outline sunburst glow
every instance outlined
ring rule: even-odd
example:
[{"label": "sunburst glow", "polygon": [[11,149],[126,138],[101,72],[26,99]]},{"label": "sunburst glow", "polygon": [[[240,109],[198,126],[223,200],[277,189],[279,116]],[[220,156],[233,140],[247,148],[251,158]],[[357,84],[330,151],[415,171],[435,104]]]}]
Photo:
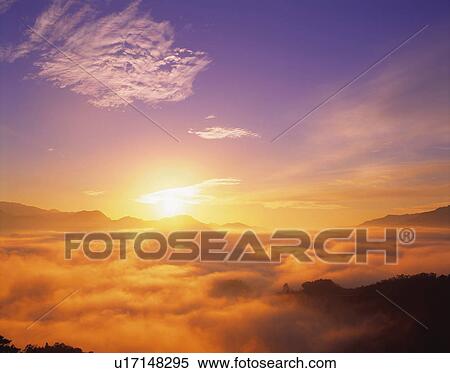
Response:
[{"label": "sunburst glow", "polygon": [[141,196],[136,200],[141,203],[142,203],[155,205],[161,216],[171,216],[186,213],[188,209],[189,205],[196,205],[213,200],[216,197],[206,191],[207,189],[211,189],[218,186],[230,186],[239,184],[240,180],[233,178],[223,178],[221,179],[209,179],[197,184],[182,187],[172,188],[162,190]]},{"label": "sunburst glow", "polygon": [[138,200],[140,202],[155,205],[158,211],[161,216],[173,216],[179,214],[186,213],[188,205],[198,204],[199,190],[196,186],[186,186],[188,187],[173,188],[167,189],[141,196]]}]

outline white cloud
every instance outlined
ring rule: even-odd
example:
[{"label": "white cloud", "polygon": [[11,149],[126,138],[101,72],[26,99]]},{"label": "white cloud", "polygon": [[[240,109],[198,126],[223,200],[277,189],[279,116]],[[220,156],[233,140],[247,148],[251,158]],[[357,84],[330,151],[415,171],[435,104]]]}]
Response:
[{"label": "white cloud", "polygon": [[83,193],[89,196],[95,197],[96,196],[102,195],[106,192],[104,191],[88,190],[84,191],[83,192]]},{"label": "white cloud", "polygon": [[214,119],[218,118],[214,115],[212,114],[207,116],[203,119],[208,120]]},{"label": "white cloud", "polygon": [[40,38],[38,33],[55,45],[78,64],[129,102],[139,100],[151,104],[166,101],[180,101],[191,95],[193,82],[198,73],[203,70],[210,61],[204,52],[174,47],[174,30],[168,21],[157,22],[147,13],[138,11],[139,2],[134,2],[123,11],[100,17],[90,5],[72,1],[55,0],[50,7],[37,18],[33,27],[36,33],[29,31],[27,40],[18,45],[0,49],[0,59],[12,62],[33,52],[37,54],[36,65],[39,71],[33,76],[45,79],[62,88],[66,87],[79,94],[86,95],[91,103],[100,107],[117,107],[127,104],[119,97],[90,76],[65,56]]},{"label": "white cloud", "polygon": [[204,139],[209,139],[207,140],[230,138],[253,137],[261,137],[256,133],[252,132],[252,131],[241,128],[212,127],[208,127],[204,129],[196,131],[192,129],[188,130],[188,133],[196,135]]},{"label": "white cloud", "polygon": [[194,205],[214,199],[214,197],[210,194],[207,191],[220,186],[232,186],[240,184],[240,180],[235,178],[219,178],[215,179],[209,179],[197,184],[190,185],[182,187],[165,189],[138,197],[137,202],[148,204],[154,204],[163,203],[169,200],[175,200],[180,203]]}]

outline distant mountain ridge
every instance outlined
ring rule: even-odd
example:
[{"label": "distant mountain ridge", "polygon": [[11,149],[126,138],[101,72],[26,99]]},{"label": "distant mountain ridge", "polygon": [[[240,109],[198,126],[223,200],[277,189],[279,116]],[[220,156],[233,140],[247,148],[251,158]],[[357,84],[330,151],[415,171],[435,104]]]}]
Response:
[{"label": "distant mountain ridge", "polygon": [[394,227],[398,226],[409,227],[450,227],[450,205],[438,208],[434,210],[420,213],[397,215],[388,215],[384,217],[371,220],[364,222],[361,226],[375,226]]},{"label": "distant mountain ridge", "polygon": [[[215,229],[243,231],[249,229],[264,230],[264,228],[249,226],[239,222],[222,224],[209,224],[199,221],[188,215],[182,215],[154,220],[146,220],[128,216],[113,220],[100,211],[96,210],[85,210],[74,212],[65,212],[54,209],[49,210],[14,202],[0,201],[0,231],[22,231],[26,230],[45,231],[119,230],[124,229],[158,229],[162,230],[185,229]],[[390,215],[364,222],[361,226],[376,226],[393,227],[397,226],[408,227],[422,226],[427,227],[450,227],[450,205],[435,210],[421,213],[400,215]]]},{"label": "distant mountain ridge", "polygon": [[14,202],[3,202],[0,202],[0,231],[17,231],[29,230],[42,231],[46,230],[51,231],[68,231],[101,230],[142,229],[158,229],[162,230],[183,229],[229,229],[235,225],[249,229],[250,227],[240,223],[220,225],[203,223],[188,215],[181,215],[172,217],[168,217],[157,220],[145,220],[128,216],[115,220],[110,218],[100,211],[96,210],[87,211],[85,210],[74,212],[65,212],[53,209],[47,210]]}]

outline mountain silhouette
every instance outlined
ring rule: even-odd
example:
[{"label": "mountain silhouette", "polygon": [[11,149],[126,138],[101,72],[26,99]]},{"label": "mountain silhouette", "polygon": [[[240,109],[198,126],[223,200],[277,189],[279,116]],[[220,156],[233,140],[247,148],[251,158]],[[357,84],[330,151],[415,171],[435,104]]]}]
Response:
[{"label": "mountain silhouette", "polygon": [[361,226],[375,226],[394,227],[398,226],[409,227],[450,227],[450,204],[449,206],[441,207],[434,210],[420,213],[399,215],[388,215],[384,217],[371,220],[364,222]]},{"label": "mountain silhouette", "polygon": [[158,229],[162,230],[185,229],[195,229],[200,230],[213,229],[231,229],[234,227],[249,227],[243,224],[239,223],[221,225],[203,223],[188,215],[181,215],[154,220],[145,220],[128,216],[115,220],[110,218],[100,211],[96,210],[90,211],[65,212],[57,210],[48,210],[13,202],[0,202],[0,231],[22,231],[26,230],[41,231],[66,231],[103,230],[140,229]]},{"label": "mountain silhouette", "polygon": [[[13,202],[2,201],[0,205],[0,231],[23,231],[27,230],[42,231],[67,231],[139,229],[158,229],[162,230],[185,229],[195,229],[199,230],[214,229],[239,230],[255,229],[261,231],[265,228],[257,227],[252,227],[239,222],[222,224],[204,223],[188,215],[181,215],[155,220],[145,220],[128,216],[115,220],[108,217],[102,212],[97,210],[70,212],[65,212],[54,209],[48,210]],[[404,226],[412,227],[416,226],[433,227],[450,227],[450,205],[435,210],[416,214],[390,215],[364,222],[361,226]]]},{"label": "mountain silhouette", "polygon": [[438,276],[433,273],[422,273],[414,275],[401,275],[369,285],[352,288],[344,288],[328,279],[305,282],[299,290],[286,292],[286,288],[290,288],[288,284],[284,285],[280,293],[298,300],[301,306],[309,306],[317,312],[320,321],[329,322],[337,329],[346,329],[364,326],[366,333],[360,338],[355,337],[349,344],[336,346],[334,352],[446,352],[450,351],[450,297],[450,275],[444,275]]}]

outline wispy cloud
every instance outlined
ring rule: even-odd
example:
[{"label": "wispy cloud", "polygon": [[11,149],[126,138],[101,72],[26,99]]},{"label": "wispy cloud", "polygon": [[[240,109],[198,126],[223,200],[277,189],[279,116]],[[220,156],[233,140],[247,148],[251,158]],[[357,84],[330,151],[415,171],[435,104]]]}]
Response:
[{"label": "wispy cloud", "polygon": [[345,207],[339,204],[328,203],[320,201],[312,201],[290,200],[282,200],[276,201],[266,201],[260,202],[263,206],[272,209],[282,208],[299,209],[327,210],[332,210],[344,208]]},{"label": "wispy cloud", "polygon": [[[33,77],[40,77],[62,88],[66,87],[79,94],[86,95],[91,103],[100,107],[116,107],[126,104],[118,95],[130,102],[138,100],[148,103],[156,103],[166,101],[180,101],[191,95],[193,82],[198,73],[203,70],[210,61],[204,52],[174,47],[174,30],[168,21],[157,22],[147,13],[138,11],[139,2],[133,2],[123,11],[107,15],[101,16],[88,4],[72,1],[55,0],[48,9],[37,18],[33,27],[34,33],[28,33],[26,40],[20,44],[0,49],[0,59],[12,62],[33,52],[37,54],[36,66],[39,70]],[[43,36],[100,81],[105,82],[117,95],[101,85],[67,58],[42,40],[38,35]]]},{"label": "wispy cloud", "polygon": [[208,120],[214,119],[218,118],[214,115],[212,114],[207,116],[203,119]]},{"label": "wispy cloud", "polygon": [[11,7],[16,1],[17,0],[0,0],[0,15],[8,11]]},{"label": "wispy cloud", "polygon": [[148,204],[154,204],[163,203],[169,200],[175,200],[180,203],[193,205],[212,200],[214,197],[211,193],[211,189],[221,186],[232,186],[240,184],[240,180],[235,178],[218,178],[214,179],[209,179],[196,184],[175,188],[165,189],[138,197],[137,202]]},{"label": "wispy cloud", "polygon": [[97,196],[102,195],[106,192],[105,191],[89,190],[85,190],[87,191],[83,191],[83,193],[89,196],[93,196],[93,197]]},{"label": "wispy cloud", "polygon": [[198,131],[192,129],[188,130],[188,133],[196,135],[204,139],[210,140],[230,138],[232,139],[244,137],[260,137],[260,135],[249,130],[241,128],[214,127],[208,127],[202,130],[196,130]]}]

